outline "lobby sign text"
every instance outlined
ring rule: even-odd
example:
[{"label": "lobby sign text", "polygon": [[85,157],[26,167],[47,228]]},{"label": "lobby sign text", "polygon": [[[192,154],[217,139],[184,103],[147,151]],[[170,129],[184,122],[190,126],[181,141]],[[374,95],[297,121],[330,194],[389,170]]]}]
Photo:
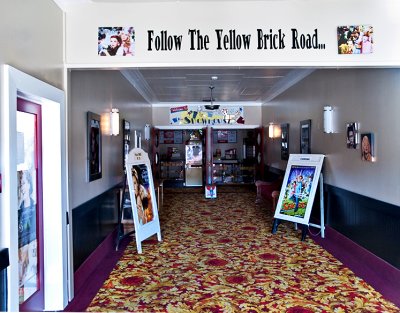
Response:
[{"label": "lobby sign text", "polygon": [[219,29],[215,29],[215,33],[211,36],[202,32],[198,29],[189,29],[185,37],[181,34],[172,34],[165,30],[158,31],[150,30],[147,31],[147,51],[176,51],[181,50],[183,41],[188,41],[190,50],[209,50],[210,46],[211,40],[215,40],[216,46],[216,50],[248,50],[254,47],[258,50],[276,50],[291,49],[296,50],[325,49],[325,44],[320,42],[318,35],[318,29],[314,29],[311,33],[305,33],[301,32],[295,28],[291,28],[289,33],[282,32],[282,29],[275,30],[271,29],[259,29],[253,34],[241,33],[234,29],[227,30]]}]

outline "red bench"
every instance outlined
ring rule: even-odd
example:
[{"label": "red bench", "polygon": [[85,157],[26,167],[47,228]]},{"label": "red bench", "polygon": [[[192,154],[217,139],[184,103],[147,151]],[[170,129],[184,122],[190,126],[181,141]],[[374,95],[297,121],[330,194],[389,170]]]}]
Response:
[{"label": "red bench", "polygon": [[280,191],[282,184],[282,179],[278,179],[272,182],[268,182],[259,180],[255,182],[255,183],[257,190],[256,203],[260,204],[266,202],[270,203],[272,204],[272,208],[275,209],[277,200],[279,196]]}]

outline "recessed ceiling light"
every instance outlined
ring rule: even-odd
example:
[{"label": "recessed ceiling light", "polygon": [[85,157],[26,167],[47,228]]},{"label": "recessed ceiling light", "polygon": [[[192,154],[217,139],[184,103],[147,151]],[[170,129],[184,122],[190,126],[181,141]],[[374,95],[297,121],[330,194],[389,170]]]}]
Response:
[{"label": "recessed ceiling light", "polygon": [[217,80],[218,78],[218,76],[213,76],[212,75],[211,80]]}]

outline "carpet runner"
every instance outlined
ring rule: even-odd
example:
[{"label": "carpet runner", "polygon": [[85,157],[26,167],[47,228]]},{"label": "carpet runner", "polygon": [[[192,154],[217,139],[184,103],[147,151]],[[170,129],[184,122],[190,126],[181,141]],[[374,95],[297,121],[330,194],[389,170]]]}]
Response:
[{"label": "carpet runner", "polygon": [[292,223],[282,223],[275,235],[271,234],[273,212],[254,204],[255,192],[218,192],[218,199],[205,199],[203,193],[166,192],[164,199],[164,206],[159,214],[163,239],[160,243],[153,237],[142,244],[143,254],[138,255],[134,239],[128,246],[124,254],[87,309],[91,312],[278,312],[298,313],[319,312],[400,312],[400,310],[318,245],[310,238],[300,242],[301,233],[295,230]]}]

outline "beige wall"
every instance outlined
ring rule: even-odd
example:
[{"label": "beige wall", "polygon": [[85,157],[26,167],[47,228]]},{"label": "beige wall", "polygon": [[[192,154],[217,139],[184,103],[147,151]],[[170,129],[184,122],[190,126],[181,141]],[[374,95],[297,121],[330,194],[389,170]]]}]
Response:
[{"label": "beige wall", "polygon": [[[290,123],[290,141],[289,146],[290,153],[299,153],[299,124],[301,120],[312,119],[311,153],[322,153],[326,155],[324,170],[326,183],[360,194],[400,206],[400,167],[398,163],[400,126],[397,119],[400,115],[400,69],[328,69],[317,71],[312,74],[263,107],[263,123],[266,124],[271,121],[282,123]],[[346,126],[347,122],[360,122],[360,132],[374,132],[376,141],[375,148],[377,159],[376,163],[362,162],[360,147],[355,150],[346,148]],[[287,162],[280,160],[280,140],[268,140],[266,145],[265,162],[275,168],[285,169]],[[336,118],[335,125],[340,133],[328,134],[323,133],[323,107],[327,105],[333,106]]]},{"label": "beige wall", "polygon": [[2,30],[0,34],[1,50],[0,55],[0,64],[8,64],[26,73],[50,84],[60,89],[64,89],[63,80],[63,60],[64,62],[63,54],[64,50],[63,45],[63,13],[59,7],[51,0],[18,0],[6,1],[1,1],[0,20],[0,27]]},{"label": "beige wall", "polygon": [[[144,140],[144,125],[151,122],[151,106],[143,103],[132,103],[130,99],[139,97],[134,89],[119,71],[85,71],[75,70],[70,73],[70,91],[71,89],[69,108],[69,161],[70,207],[74,208],[111,188],[123,180],[122,137],[122,119],[126,119],[131,122],[132,136],[134,130],[141,130]],[[108,125],[111,108],[120,108],[121,131],[119,136],[110,136],[106,126],[102,130],[102,178],[89,183],[87,177],[87,140],[86,136],[87,110],[102,116],[102,126]],[[148,151],[147,143],[143,140],[142,148]]]},{"label": "beige wall", "polygon": [[[65,139],[63,135],[65,130],[64,123],[65,119],[64,94],[42,84],[44,82],[63,90],[65,89],[64,80],[63,13],[57,5],[51,0],[16,0],[8,1],[2,0],[0,6],[0,40],[1,44],[0,55],[0,66],[9,65],[16,69],[29,75],[29,80],[25,75],[1,71],[0,76],[1,89],[0,98],[0,171],[3,175],[3,188],[0,199],[0,248],[6,247],[10,248],[10,263],[8,287],[9,293],[8,305],[10,311],[18,311],[19,306],[18,297],[18,225],[16,192],[17,186],[16,177],[11,174],[16,173],[15,154],[14,152],[16,135],[15,124],[15,105],[13,95],[8,98],[8,91],[12,89],[16,94],[16,90],[23,91],[25,94],[58,101],[61,106],[58,118],[61,125],[60,129],[62,146]],[[61,310],[67,302],[66,277],[66,241],[64,236],[66,232],[66,224],[62,222],[66,215],[62,201],[57,203],[55,212],[53,207],[54,218],[51,226],[46,220],[50,215],[46,213],[46,203],[43,208],[44,215],[44,245],[51,245],[47,234],[51,234],[57,241],[57,247],[44,252],[43,258],[47,264],[53,264],[51,268],[58,273],[50,278],[45,272],[45,310]],[[61,158],[62,173],[57,173],[53,186],[58,186],[62,184],[58,179],[65,173],[65,159],[63,154]],[[10,77],[10,88],[6,88],[6,77]],[[50,232],[51,228],[56,225],[60,226],[56,232]],[[48,111],[42,107],[43,118]],[[42,149],[46,150],[46,140]],[[40,82],[30,78],[36,77]],[[62,181],[67,181],[63,176]]]}]

